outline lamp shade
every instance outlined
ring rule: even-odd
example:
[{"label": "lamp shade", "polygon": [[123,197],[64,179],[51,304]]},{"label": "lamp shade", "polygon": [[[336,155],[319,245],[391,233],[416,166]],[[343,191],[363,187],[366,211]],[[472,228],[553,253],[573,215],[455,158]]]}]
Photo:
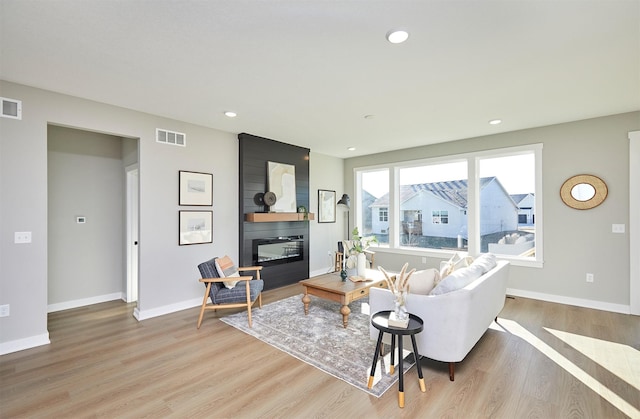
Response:
[{"label": "lamp shade", "polygon": [[337,203],[337,205],[342,206],[347,208],[345,209],[350,209],[350,198],[347,194],[343,194],[341,198]]}]

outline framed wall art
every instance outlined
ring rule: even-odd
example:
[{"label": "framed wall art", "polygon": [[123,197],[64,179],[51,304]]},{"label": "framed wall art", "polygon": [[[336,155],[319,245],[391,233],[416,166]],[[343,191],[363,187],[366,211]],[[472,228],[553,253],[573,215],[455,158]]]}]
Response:
[{"label": "framed wall art", "polygon": [[183,211],[179,211],[179,245],[186,245],[212,243],[213,241],[213,232],[212,217],[213,211],[194,211],[187,210]]},{"label": "framed wall art", "polygon": [[270,212],[297,212],[296,195],[295,170],[295,166],[287,164],[268,161],[268,192],[273,192],[276,196],[276,200],[274,204],[270,206]]},{"label": "framed wall art", "polygon": [[185,171],[179,171],[179,206],[209,206],[213,205],[213,196],[212,185],[213,175],[209,173],[204,173]]},{"label": "framed wall art", "polygon": [[326,190],[318,189],[318,223],[336,223],[336,192],[332,190]]}]

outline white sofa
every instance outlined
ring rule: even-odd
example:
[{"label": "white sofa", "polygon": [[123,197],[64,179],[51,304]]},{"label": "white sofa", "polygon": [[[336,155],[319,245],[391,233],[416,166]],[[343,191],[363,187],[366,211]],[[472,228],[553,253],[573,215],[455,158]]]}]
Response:
[{"label": "white sofa", "polygon": [[[509,261],[497,261],[496,266],[461,289],[438,295],[409,294],[406,299],[406,307],[409,312],[420,317],[424,323],[424,330],[415,337],[419,355],[435,360],[449,363],[450,380],[454,381],[454,366],[456,362],[461,362],[490,326],[492,321],[496,320],[505,303],[507,281],[509,269]],[[387,289],[374,287],[370,289],[369,300],[371,315],[384,310],[393,310],[394,306],[391,292]],[[379,331],[370,325],[370,339],[377,340]],[[412,348],[410,340],[405,336],[404,348]],[[389,335],[385,333],[383,342],[390,343]]]}]

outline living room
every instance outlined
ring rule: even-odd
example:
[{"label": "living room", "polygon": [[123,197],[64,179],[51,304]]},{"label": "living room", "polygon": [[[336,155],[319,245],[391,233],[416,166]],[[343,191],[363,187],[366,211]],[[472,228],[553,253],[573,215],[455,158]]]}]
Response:
[{"label": "living room", "polygon": [[[197,264],[219,254],[238,258],[240,243],[238,132],[228,120],[220,130],[172,117],[129,109],[78,95],[63,94],[54,88],[40,88],[37,83],[4,78],[0,83],[1,96],[22,101],[22,120],[1,119],[2,224],[0,305],[10,305],[10,316],[1,318],[0,354],[49,346],[51,337],[48,327],[49,305],[75,301],[106,301],[101,297],[126,294],[126,280],[111,281],[108,290],[78,292],[80,283],[103,281],[101,272],[75,271],[66,264],[69,279],[60,285],[62,294],[73,292],[72,296],[51,301],[50,261],[56,243],[50,238],[49,189],[49,127],[101,133],[136,142],[140,178],[139,273],[136,316],[140,323],[196,307],[202,302],[202,286],[198,281]],[[457,140],[347,157],[311,150],[309,157],[309,211],[317,212],[317,189],[333,190],[355,196],[354,169],[401,162],[534,144],[543,144],[542,183],[544,219],[544,264],[540,267],[512,265],[509,286],[512,295],[617,313],[637,311],[639,279],[632,276],[635,258],[630,253],[632,226],[638,224],[638,215],[629,209],[638,200],[631,183],[638,169],[630,164],[630,137],[637,145],[640,126],[640,111],[637,107],[578,119],[559,120],[529,128],[460,136]],[[178,246],[178,171],[213,173],[213,244]],[[610,190],[607,199],[596,209],[580,211],[565,206],[558,191],[567,178],[584,172],[602,177]],[[336,223],[322,224],[310,220],[309,276],[326,272],[333,264],[328,252],[335,252],[337,241],[344,238],[347,220],[339,211]],[[376,264],[396,269],[406,261],[416,268],[435,266],[446,256],[424,258],[420,254],[381,249],[376,254]],[[156,142],[157,127],[187,134],[187,147],[172,147]],[[99,238],[91,237],[66,249],[66,253],[83,255],[87,252],[103,252]],[[13,244],[14,232],[32,232],[31,244]],[[111,257],[117,257],[125,277],[123,247],[106,250]],[[68,222],[75,226],[77,216],[86,215],[88,227],[95,221],[90,213],[68,213]],[[249,132],[287,143],[293,141],[265,132]],[[625,224],[626,234],[611,233],[611,224]],[[594,273],[594,283],[585,282],[585,273]],[[349,215],[351,227],[357,222],[353,213]],[[183,326],[196,328],[194,321]]]}]

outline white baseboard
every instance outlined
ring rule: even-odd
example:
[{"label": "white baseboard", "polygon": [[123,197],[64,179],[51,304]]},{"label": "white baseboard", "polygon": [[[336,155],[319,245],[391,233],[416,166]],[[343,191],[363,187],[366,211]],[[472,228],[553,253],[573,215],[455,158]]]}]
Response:
[{"label": "white baseboard", "polygon": [[592,300],[582,299],[570,297],[554,295],[523,290],[508,288],[507,291],[507,295],[518,297],[529,298],[544,301],[569,305],[600,310],[625,314],[630,314],[630,306],[628,305],[610,303]]},{"label": "white baseboard", "polygon": [[0,355],[3,355],[19,351],[28,349],[39,346],[50,344],[49,334],[47,333],[39,335],[33,336],[27,338],[21,339],[0,343]]},{"label": "white baseboard", "polygon": [[156,317],[191,308],[201,306],[202,302],[202,297],[194,299],[185,301],[177,303],[146,310],[141,310],[138,308],[134,309],[134,317],[140,321]]},{"label": "white baseboard", "polygon": [[97,296],[92,297],[53,304],[48,305],[47,312],[50,313],[64,310],[86,306],[120,299],[126,300],[126,294],[119,292],[121,293],[115,293]]}]

